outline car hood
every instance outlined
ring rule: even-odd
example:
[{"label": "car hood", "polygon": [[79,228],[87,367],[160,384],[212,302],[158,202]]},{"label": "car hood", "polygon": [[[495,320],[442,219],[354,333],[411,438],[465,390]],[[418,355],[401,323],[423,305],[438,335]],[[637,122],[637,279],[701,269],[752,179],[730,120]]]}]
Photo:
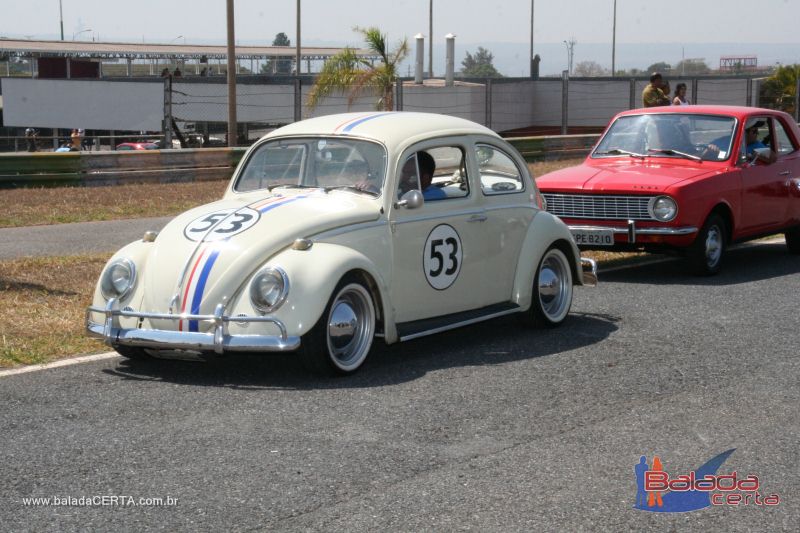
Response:
[{"label": "car hood", "polygon": [[[157,237],[143,273],[144,293],[143,309],[153,312],[166,312],[174,295],[180,294],[176,312],[211,314],[217,303],[229,301],[243,283],[272,256],[291,245],[295,239],[313,236],[321,232],[353,224],[377,220],[380,214],[380,205],[374,198],[342,191],[325,192],[316,190],[273,194],[253,193],[225,199],[187,211],[170,222]],[[213,233],[202,239],[213,222],[219,222],[217,228],[226,232]]]},{"label": "car hood", "polygon": [[575,192],[580,191],[610,193],[644,193],[648,192],[659,193],[684,181],[712,173],[714,169],[655,163],[650,160],[646,162],[637,161],[599,166],[583,165],[559,170],[537,178],[536,183],[542,192]]}]

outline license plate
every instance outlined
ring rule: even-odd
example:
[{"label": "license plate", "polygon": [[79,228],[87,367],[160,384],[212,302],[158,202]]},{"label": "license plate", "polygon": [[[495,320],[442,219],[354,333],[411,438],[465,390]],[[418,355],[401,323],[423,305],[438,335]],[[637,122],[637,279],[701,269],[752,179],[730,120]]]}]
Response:
[{"label": "license plate", "polygon": [[577,245],[598,246],[614,246],[613,230],[608,230],[572,229],[571,232]]}]

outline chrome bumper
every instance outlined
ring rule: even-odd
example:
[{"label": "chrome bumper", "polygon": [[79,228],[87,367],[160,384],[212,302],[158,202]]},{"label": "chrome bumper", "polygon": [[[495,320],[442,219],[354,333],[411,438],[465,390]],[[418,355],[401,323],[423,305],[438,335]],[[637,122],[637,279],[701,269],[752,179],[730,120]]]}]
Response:
[{"label": "chrome bumper", "polygon": [[[229,352],[256,352],[260,351],[281,352],[296,350],[300,345],[300,337],[288,336],[284,324],[278,320],[270,317],[237,316],[233,317],[224,315],[224,305],[218,304],[213,315],[181,315],[139,312],[119,309],[119,302],[115,299],[110,299],[105,308],[91,306],[87,308],[85,323],[88,334],[103,339],[106,344],[166,350],[212,351],[218,354]],[[214,323],[213,333],[206,333],[148,329],[123,329],[118,321],[121,316],[142,319],[202,321]],[[243,323],[273,323],[280,331],[280,336],[260,335],[229,335],[226,328],[230,322]],[[105,318],[103,323],[92,322],[89,315],[94,312],[104,314]]]},{"label": "chrome bumper", "polygon": [[593,259],[581,257],[582,277],[582,284],[585,286],[589,286],[593,287],[597,285],[598,278],[597,273],[597,263]]},{"label": "chrome bumper", "polygon": [[635,244],[637,235],[653,235],[680,236],[692,234],[698,232],[698,228],[691,226],[672,228],[667,227],[663,228],[655,228],[651,227],[645,228],[637,228],[634,220],[627,220],[627,227],[590,225],[569,225],[569,230],[610,230],[615,234],[626,234],[628,237],[628,244]]}]

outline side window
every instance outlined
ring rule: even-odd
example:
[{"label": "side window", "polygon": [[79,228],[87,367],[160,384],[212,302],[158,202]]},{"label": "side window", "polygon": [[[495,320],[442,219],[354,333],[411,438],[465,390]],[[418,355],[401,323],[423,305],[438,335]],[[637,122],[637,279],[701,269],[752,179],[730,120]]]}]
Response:
[{"label": "side window", "polygon": [[469,193],[469,186],[467,177],[464,148],[452,146],[444,146],[417,151],[408,157],[403,163],[398,181],[398,198],[410,190],[415,189],[422,191],[425,202],[467,197]]},{"label": "side window", "polygon": [[777,150],[780,155],[788,154],[793,152],[798,149],[794,144],[791,138],[785,129],[783,123],[779,120],[774,120],[777,145]]},{"label": "side window", "polygon": [[771,119],[765,117],[749,118],[744,126],[739,157],[741,161],[753,156],[754,150],[759,149],[772,147],[772,141],[770,131],[770,125]]},{"label": "side window", "polygon": [[475,148],[475,155],[479,166],[481,187],[484,194],[491,195],[519,192],[525,190],[521,172],[512,158],[502,151],[490,145],[478,144]]}]

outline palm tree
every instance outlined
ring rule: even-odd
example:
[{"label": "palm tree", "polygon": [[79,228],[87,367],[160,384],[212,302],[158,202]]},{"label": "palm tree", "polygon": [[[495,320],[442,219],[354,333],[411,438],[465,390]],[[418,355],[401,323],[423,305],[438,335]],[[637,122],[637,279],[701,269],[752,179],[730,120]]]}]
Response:
[{"label": "palm tree", "polygon": [[377,110],[393,110],[393,86],[398,77],[397,72],[398,65],[408,54],[408,42],[404,38],[393,52],[388,50],[386,35],[380,33],[379,28],[373,27],[364,29],[357,27],[353,29],[363,35],[367,49],[380,57],[382,63],[376,67],[366,59],[358,57],[354,49],[348,47],[326,61],[309,95],[307,105],[312,109],[316,107],[320,100],[337,91],[342,92],[349,90],[348,107],[367,89],[373,89],[379,96],[375,106]]}]

